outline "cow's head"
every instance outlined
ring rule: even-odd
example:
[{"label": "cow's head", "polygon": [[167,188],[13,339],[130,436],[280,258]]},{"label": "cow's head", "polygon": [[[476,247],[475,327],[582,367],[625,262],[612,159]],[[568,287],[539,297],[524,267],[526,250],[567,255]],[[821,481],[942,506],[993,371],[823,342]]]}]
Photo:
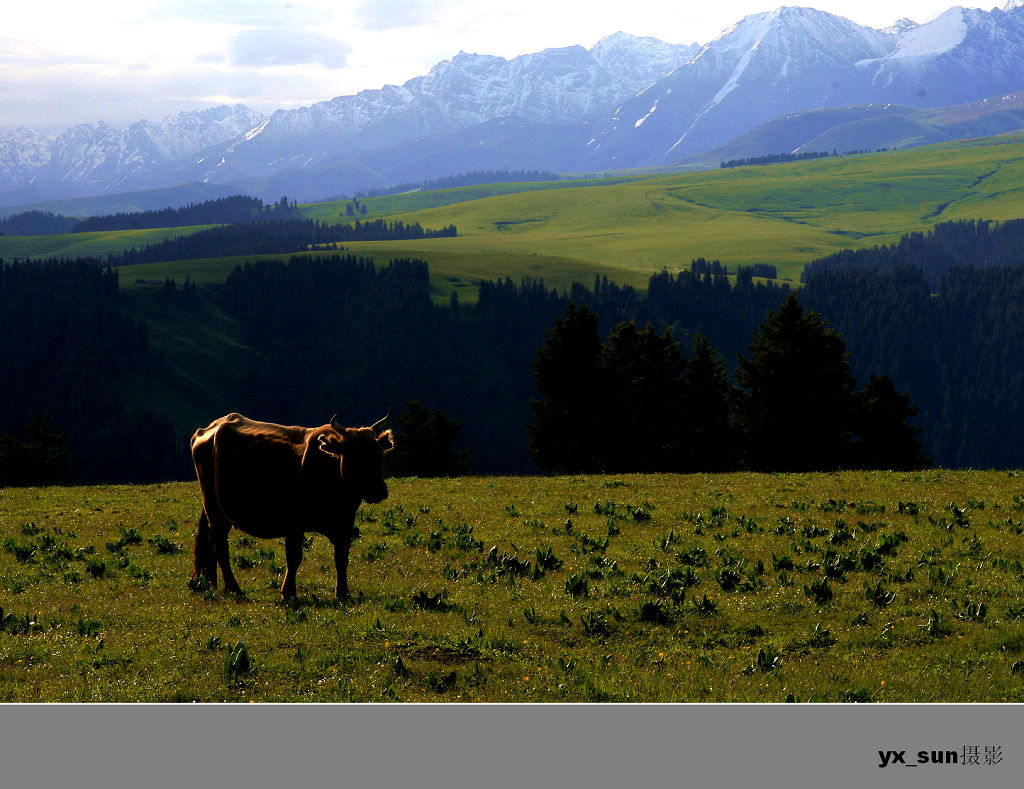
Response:
[{"label": "cow's head", "polygon": [[388,490],[382,474],[382,461],[384,453],[394,448],[392,430],[379,431],[390,416],[390,409],[386,416],[369,427],[349,428],[342,426],[334,415],[330,424],[336,434],[320,434],[318,441],[320,451],[339,460],[341,478],[352,491],[370,503],[377,503],[387,498]]}]

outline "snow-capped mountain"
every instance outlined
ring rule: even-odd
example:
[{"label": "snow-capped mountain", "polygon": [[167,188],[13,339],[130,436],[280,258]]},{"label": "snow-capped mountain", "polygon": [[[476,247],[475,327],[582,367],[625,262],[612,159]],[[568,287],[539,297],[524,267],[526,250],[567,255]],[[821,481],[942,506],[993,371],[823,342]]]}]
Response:
[{"label": "snow-capped mountain", "polygon": [[37,171],[48,163],[52,154],[52,141],[46,136],[27,128],[18,128],[12,133],[0,136],[0,183],[15,181],[25,173]]},{"label": "snow-capped mountain", "polygon": [[24,128],[0,137],[0,191],[29,190],[30,194],[46,197],[107,192],[149,186],[154,174],[169,164],[235,138],[264,119],[260,114],[240,104],[179,113],[156,124],[146,121],[140,121],[123,130],[114,129],[104,122],[80,125],[67,130],[53,139]]},{"label": "snow-capped mountain", "polygon": [[[269,182],[295,188],[305,171],[320,194],[335,177],[336,192],[379,184],[382,176],[396,183],[476,169],[523,169],[523,151],[538,151],[537,169],[592,170],[669,164],[713,148],[776,117],[815,108],[894,103],[923,107],[959,104],[1024,89],[1024,0],[1011,0],[1006,9],[987,12],[955,8],[924,25],[903,18],[886,30],[875,30],[812,8],[786,7],[746,17],[702,48],[675,48],[658,41],[617,34],[602,40],[590,52],[578,46],[546,51],[509,60],[463,53],[404,85],[342,97],[299,110],[275,113],[266,123],[192,170],[189,177],[216,183],[239,181],[272,194]],[[492,120],[517,119],[523,123],[494,127]]]},{"label": "snow-capped mountain", "polygon": [[961,104],[1024,91],[1024,0],[1009,0],[1003,8],[984,11],[955,7],[925,25],[902,19],[881,31],[812,8],[786,7],[745,17],[703,47],[674,45],[617,32],[588,50],[576,45],[511,58],[462,53],[402,85],[366,91],[263,117],[241,106],[179,114],[158,124],[140,122],[123,131],[100,122],[72,128],[52,141],[24,128],[0,138],[0,201],[11,205],[11,190],[31,188],[41,197],[106,193],[192,182],[233,186],[265,198],[315,199],[372,187],[487,169],[533,169],[578,171],[668,165],[711,150],[777,117],[814,109],[895,104],[921,108]]},{"label": "snow-capped mountain", "polygon": [[577,46],[546,50],[510,59],[462,52],[407,83],[335,98],[300,109],[277,112],[225,150],[197,164],[193,177],[220,183],[241,178],[255,177],[292,166],[317,167],[357,153],[403,144],[419,138],[451,134],[498,119],[511,118],[546,124],[576,124],[635,94],[686,61],[698,50],[697,45],[684,46],[618,33],[600,41],[590,50]]},{"label": "snow-capped mountain", "polygon": [[595,160],[606,166],[660,163],[710,148],[782,113],[815,106],[865,103],[854,76],[857,61],[884,56],[895,42],[892,35],[860,26],[846,19],[811,9],[783,7],[770,12],[748,16],[707,45],[689,62],[627,102],[598,125],[589,146]]},{"label": "snow-capped mountain", "polygon": [[1006,10],[984,11],[959,7],[952,8],[928,24],[914,27],[900,35],[893,50],[880,58],[868,59],[855,64],[870,79],[873,90],[884,92],[888,101],[940,107],[979,99],[978,88],[983,85],[987,96],[1020,90],[1024,65],[1024,6],[1011,2]]},{"label": "snow-capped mountain", "polygon": [[1024,9],[982,11],[954,8],[924,26],[903,20],[886,31],[865,28],[843,18],[809,8],[783,7],[771,12],[748,16],[704,47],[694,59],[620,107],[595,126],[589,145],[591,162],[600,167],[666,164],[717,146],[773,118],[818,107],[835,107],[888,102],[919,106],[938,106],[962,103],[1024,89]]}]

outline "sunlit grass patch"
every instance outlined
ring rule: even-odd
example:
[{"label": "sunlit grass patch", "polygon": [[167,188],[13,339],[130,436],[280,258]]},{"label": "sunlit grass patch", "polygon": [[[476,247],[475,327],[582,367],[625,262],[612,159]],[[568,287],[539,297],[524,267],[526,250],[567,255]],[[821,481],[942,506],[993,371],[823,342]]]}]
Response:
[{"label": "sunlit grass patch", "polygon": [[199,502],[196,484],[0,490],[0,626],[0,699],[7,701],[543,701],[886,702],[1024,701],[1024,506],[1016,473],[933,471],[917,473],[667,475],[392,480],[389,500],[362,508],[350,567],[351,601],[335,600],[333,557],[327,540],[312,536],[298,578],[298,601],[280,602],[281,545],[232,532],[234,562],[245,600],[191,580],[191,548]]}]

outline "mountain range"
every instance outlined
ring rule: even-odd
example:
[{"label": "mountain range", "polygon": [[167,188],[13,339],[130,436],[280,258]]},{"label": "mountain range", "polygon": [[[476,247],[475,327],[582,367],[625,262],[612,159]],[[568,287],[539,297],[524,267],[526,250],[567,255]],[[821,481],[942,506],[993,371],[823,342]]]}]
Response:
[{"label": "mountain range", "polygon": [[0,205],[28,204],[42,200],[160,188],[191,182],[228,187],[273,200],[284,194],[303,201],[477,170],[531,169],[570,172],[717,164],[713,159],[805,150],[849,150],[917,144],[1021,127],[1024,88],[1024,1],[1012,0],[1003,8],[986,11],[954,7],[925,25],[905,20],[881,31],[812,8],[786,7],[745,17],[706,45],[676,45],[617,32],[588,49],[575,45],[507,59],[463,52],[402,85],[364,91],[265,117],[241,105],[184,112],[156,124],[143,120],[121,131],[101,122],[74,127],[52,139],[26,128],[0,137]]}]

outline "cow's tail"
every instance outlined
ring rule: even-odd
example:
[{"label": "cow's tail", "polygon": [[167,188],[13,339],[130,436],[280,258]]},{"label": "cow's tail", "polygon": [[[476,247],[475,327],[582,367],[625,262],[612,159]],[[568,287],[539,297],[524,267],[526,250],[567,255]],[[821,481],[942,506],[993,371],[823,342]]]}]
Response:
[{"label": "cow's tail", "polygon": [[191,578],[205,577],[212,587],[216,587],[217,575],[217,562],[213,544],[212,531],[205,509],[200,514],[194,549],[194,570]]}]

